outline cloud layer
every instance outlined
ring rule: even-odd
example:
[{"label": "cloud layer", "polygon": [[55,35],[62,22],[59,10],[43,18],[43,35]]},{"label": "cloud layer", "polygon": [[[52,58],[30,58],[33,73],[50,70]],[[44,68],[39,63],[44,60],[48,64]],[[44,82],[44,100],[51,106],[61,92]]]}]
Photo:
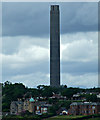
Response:
[{"label": "cloud layer", "polygon": [[[48,75],[49,75],[50,69],[50,53],[49,38],[40,38],[25,36],[20,36],[16,37],[3,37],[3,45],[7,47],[3,47],[3,54],[1,54],[3,59],[3,81],[7,80],[8,79],[14,82],[15,81],[24,81],[25,85],[27,82],[27,85],[32,87],[28,82],[33,81],[33,86],[36,86],[39,82],[40,80],[40,84],[42,84],[42,80],[45,81],[45,84],[49,84],[50,79]],[[60,51],[61,55],[61,76],[65,76],[66,74],[66,77],[61,77],[62,81],[62,84],[68,84],[70,86],[69,82],[67,83],[64,81],[69,80],[70,82],[70,77],[78,76],[77,77],[77,78],[81,76],[83,76],[83,78],[81,77],[83,80],[85,75],[86,77],[87,75],[86,80],[88,80],[88,77],[93,79],[92,74],[92,72],[96,81],[97,79],[98,61],[98,51],[97,46],[98,48],[97,36],[97,32],[89,32],[87,33],[67,34],[62,35],[61,38],[61,47]],[[13,44],[14,47],[13,52],[7,52],[12,50],[11,44],[13,43],[13,40],[17,40],[18,39],[17,43]],[[79,82],[79,86],[83,86],[83,83]],[[7,39],[9,42],[9,44],[6,43]],[[91,82],[91,86],[95,86]],[[68,74],[70,75],[67,79]],[[73,82],[72,86],[74,84],[74,80]],[[84,85],[85,87],[85,83],[84,81]]]},{"label": "cloud layer", "polygon": [[[2,16],[3,22],[3,27],[2,32],[3,30],[3,36],[23,36],[21,35],[28,36],[37,36],[35,37],[43,36],[48,37],[49,35],[50,12],[50,5],[55,3],[50,3],[46,2],[38,3],[16,3],[10,2],[12,3],[6,2],[4,2],[3,5],[3,12]],[[94,2],[94,3],[85,3],[78,2],[74,3],[66,2],[61,2],[63,3],[58,3],[60,7],[60,16],[61,30],[61,34],[71,33],[80,32],[97,31],[98,27],[98,8],[98,4]]]},{"label": "cloud layer", "polygon": [[[2,30],[3,34],[2,41],[2,51],[0,51],[0,57],[2,57],[3,63],[0,58],[0,63],[2,63],[2,72],[3,82],[9,80],[14,83],[15,82],[23,82],[26,86],[31,87],[35,87],[40,84],[49,85],[50,81],[50,34],[49,36],[50,30],[50,5],[55,3],[36,2],[28,3],[22,2],[3,2],[2,5]],[[98,26],[98,3],[72,2],[62,2],[58,3],[60,7],[60,17],[61,39],[60,53],[61,59],[61,84],[67,84],[68,86],[85,87],[92,87],[97,86],[98,58],[98,32],[97,34]]]}]

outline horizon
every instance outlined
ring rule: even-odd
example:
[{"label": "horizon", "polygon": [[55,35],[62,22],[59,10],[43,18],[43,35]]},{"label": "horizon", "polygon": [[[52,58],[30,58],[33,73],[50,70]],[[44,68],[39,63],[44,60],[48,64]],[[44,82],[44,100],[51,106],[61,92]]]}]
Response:
[{"label": "horizon", "polygon": [[[43,84],[37,86],[29,87],[25,85],[24,83],[21,83],[21,82],[18,83],[17,82],[13,83],[9,81],[1,82],[1,84],[4,84],[5,82],[10,82],[11,84],[16,84],[16,83],[18,84],[23,84],[25,87],[30,89],[31,88],[35,89],[35,88],[38,89],[37,87],[39,86],[47,86],[47,87],[53,87],[49,85],[43,85]],[[66,84],[65,85],[62,84],[62,85],[60,85],[60,87],[64,87],[65,85],[67,86],[67,88],[92,89],[96,88],[96,89],[100,88],[100,87],[97,86],[97,87],[75,87],[75,86],[67,86]],[[57,87],[54,87],[54,88],[57,88]],[[58,88],[59,88],[59,87]]]}]

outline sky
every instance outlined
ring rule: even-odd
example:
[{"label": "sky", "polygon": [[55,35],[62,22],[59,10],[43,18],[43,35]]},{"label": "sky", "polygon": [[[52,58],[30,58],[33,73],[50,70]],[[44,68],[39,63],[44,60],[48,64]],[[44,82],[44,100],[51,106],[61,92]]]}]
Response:
[{"label": "sky", "polygon": [[90,87],[98,87],[98,2],[59,2],[61,3],[37,2],[39,3],[33,2],[26,3],[24,2],[3,2],[2,5],[2,52],[0,52],[0,56],[2,57],[2,82],[9,81],[13,83],[20,82],[29,87],[35,87],[39,85],[50,85],[50,5],[55,4],[59,5],[60,9],[60,40],[61,44],[60,45],[61,67],[61,85],[65,85],[65,84],[69,87],[81,87],[85,88]]}]

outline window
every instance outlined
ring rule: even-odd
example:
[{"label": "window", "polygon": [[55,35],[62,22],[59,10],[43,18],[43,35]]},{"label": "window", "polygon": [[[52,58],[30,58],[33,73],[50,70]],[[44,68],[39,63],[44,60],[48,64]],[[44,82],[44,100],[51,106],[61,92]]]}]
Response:
[{"label": "window", "polygon": [[37,110],[39,110],[39,106],[37,106]]},{"label": "window", "polygon": [[95,106],[92,106],[92,109],[95,109]]},{"label": "window", "polygon": [[53,7],[53,12],[54,10],[54,5]]}]

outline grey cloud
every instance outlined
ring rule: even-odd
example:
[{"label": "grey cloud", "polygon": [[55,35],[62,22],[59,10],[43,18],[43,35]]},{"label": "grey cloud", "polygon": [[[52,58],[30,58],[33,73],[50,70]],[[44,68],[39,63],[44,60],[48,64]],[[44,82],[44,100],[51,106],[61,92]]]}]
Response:
[{"label": "grey cloud", "polygon": [[21,41],[18,36],[17,38],[15,37],[10,38],[12,37],[2,37],[2,53],[5,54],[10,54],[17,53],[19,51],[18,47],[20,44]]},{"label": "grey cloud", "polygon": [[61,26],[62,30],[62,33],[79,32],[85,31],[83,32],[92,31],[97,31],[98,25],[97,27],[98,22],[97,24],[98,18],[98,4],[96,3],[68,3],[64,5],[64,8],[62,5],[61,9],[62,9],[61,19],[62,23],[61,21],[62,27]]},{"label": "grey cloud", "polygon": [[[70,63],[63,63],[63,67],[62,65],[60,66],[64,68],[63,69],[62,71],[61,69],[61,84],[67,84],[69,88],[70,86],[77,87],[92,87],[97,86],[97,73],[94,67],[96,65],[92,65],[95,63],[91,63],[90,65],[87,63],[78,63],[70,62],[72,63],[68,62]],[[29,67],[22,69],[17,69],[16,71],[12,70],[9,69],[10,72],[8,74],[8,70],[6,68],[4,72],[6,73],[4,74],[3,75],[3,81],[8,80],[10,80],[12,82],[22,82],[29,87],[34,87],[32,86],[36,87],[38,85],[43,84],[47,85],[48,84],[49,86],[50,79],[49,75],[48,62],[44,63],[43,63],[41,67],[40,63],[38,66],[31,66],[29,69]],[[33,84],[30,84],[30,80],[31,82]],[[94,69],[94,72],[93,70]],[[91,84],[88,84],[89,83]]]},{"label": "grey cloud", "polygon": [[23,75],[8,76],[7,76],[10,80],[11,82],[15,83],[15,81],[18,82],[20,82],[29,87],[35,87],[39,85],[49,85],[50,83],[49,79],[49,75],[42,72],[43,73],[39,72],[35,72],[37,73],[23,74],[25,75],[21,74]]},{"label": "grey cloud", "polygon": [[93,61],[89,62],[62,62],[61,67],[62,73],[68,73],[76,75],[79,75],[89,73],[94,73],[98,72],[98,62],[96,61]]},{"label": "grey cloud", "polygon": [[6,77],[6,80],[8,76],[24,75],[30,74],[34,73],[34,74],[38,72],[41,72],[45,74],[49,74],[50,71],[48,70],[50,69],[49,66],[49,61],[44,61],[46,62],[38,62],[38,64],[34,65],[34,63],[26,63],[28,64],[26,67],[24,63],[23,66],[25,67],[21,67],[20,69],[20,64],[18,64],[18,68],[14,69],[12,69],[9,65],[5,64],[3,64],[2,75],[3,75],[3,79],[4,81]]},{"label": "grey cloud", "polygon": [[[47,74],[50,72],[50,65],[49,50],[48,41],[50,41],[46,38],[41,38],[27,37],[24,36],[20,37],[4,37],[5,44],[8,39],[8,41],[7,48],[3,47],[4,51],[6,51],[6,55],[5,53],[1,54],[3,55],[3,80],[5,76],[19,75],[24,74],[34,73],[40,71],[38,72],[43,72]],[[60,54],[62,55],[61,62],[61,74],[64,73],[78,74],[93,73],[97,72],[98,68],[97,69],[98,64],[97,57],[97,41],[96,37],[97,33],[96,32],[90,33],[90,32],[88,33],[83,33],[66,35],[62,36],[62,42],[61,46],[65,47],[65,49],[61,48],[62,53]],[[16,52],[17,51],[13,51],[13,54],[7,54],[7,49],[8,51],[12,51],[12,50],[13,45],[18,51]],[[16,44],[12,44],[13,39],[14,41],[18,41],[14,43]],[[94,40],[92,41],[90,43],[90,40]],[[66,41],[71,41],[71,43],[69,42]],[[78,41],[78,45],[76,44]],[[16,43],[19,42],[19,44]],[[84,43],[85,41],[85,45]],[[85,47],[85,51],[84,49]]]},{"label": "grey cloud", "polygon": [[47,9],[47,5],[42,3],[3,3],[3,17],[2,15],[3,19],[3,35],[17,36],[20,35],[28,35],[35,36],[47,34],[49,30],[49,26],[48,15],[49,9]]},{"label": "grey cloud", "polygon": [[[20,68],[20,64],[17,65],[18,67],[14,69],[14,68],[12,69],[9,65],[5,64],[3,64],[3,70],[2,68],[3,76],[3,80],[5,76],[10,76],[14,75],[12,76],[18,75],[22,75],[23,73],[23,75],[32,73],[41,72],[46,73],[44,74],[49,74],[50,70],[50,66],[48,65],[50,65],[49,60],[44,61],[46,62],[41,61],[43,62],[37,62],[37,65],[36,62],[34,66],[34,61],[30,63],[27,63],[27,67],[23,62],[23,67]],[[68,61],[70,62],[61,62],[61,76],[62,74],[62,73],[66,73],[66,74],[68,73],[74,75],[82,75],[88,73],[94,73],[98,72],[98,63],[94,61],[88,62],[72,62]]]},{"label": "grey cloud", "polygon": [[7,36],[9,37],[2,37],[2,51],[1,50],[2,53],[7,55],[8,54],[13,54],[17,53],[23,48],[28,48],[32,45],[40,46],[41,48],[41,46],[45,48],[48,48],[49,46],[49,41],[50,43],[49,38],[39,38],[38,36],[38,38],[27,36],[15,36],[11,37]]},{"label": "grey cloud", "polygon": [[[50,5],[53,3],[36,3],[32,2],[34,3],[3,3],[3,7],[2,12],[3,10],[3,17],[2,15],[3,21],[3,27],[2,32],[3,30],[3,36],[17,36],[21,35],[36,36],[49,37],[49,33],[50,15]],[[60,5],[61,21],[61,32],[62,34],[66,33],[70,33],[82,31],[97,31],[97,14],[98,8],[97,10],[98,4],[96,3],[69,3],[65,2],[67,3],[57,3]],[[93,19],[94,18],[96,19]]]},{"label": "grey cloud", "polygon": [[62,83],[67,85],[69,87],[74,87],[78,86],[76,87],[86,88],[97,87],[98,85],[98,77],[97,73],[88,73],[81,75],[75,75],[63,73],[62,76]]}]

